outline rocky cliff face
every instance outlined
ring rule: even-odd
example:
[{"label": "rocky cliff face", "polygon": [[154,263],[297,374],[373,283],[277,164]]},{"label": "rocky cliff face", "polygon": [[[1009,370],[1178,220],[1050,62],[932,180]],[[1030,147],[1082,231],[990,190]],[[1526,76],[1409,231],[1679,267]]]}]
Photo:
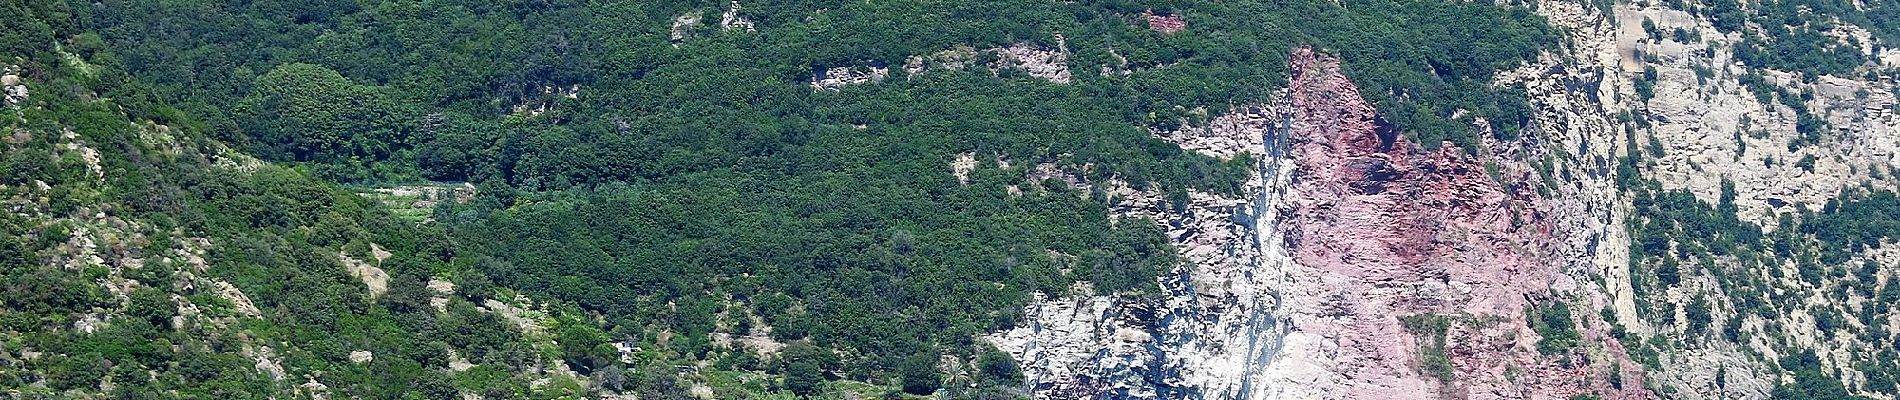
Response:
[{"label": "rocky cliff face", "polygon": [[[1499,80],[1526,83],[1541,110],[1539,124],[1546,140],[1543,150],[1574,161],[1560,162],[1580,171],[1567,189],[1571,226],[1601,226],[1591,239],[1598,244],[1598,292],[1610,297],[1616,319],[1636,337],[1672,343],[1658,348],[1649,383],[1668,398],[1760,399],[1788,380],[1779,359],[1799,351],[1816,351],[1827,369],[1841,371],[1841,380],[1849,390],[1869,395],[1865,370],[1881,347],[1870,335],[1836,334],[1862,328],[1821,328],[1814,314],[1840,308],[1867,319],[1869,299],[1840,290],[1854,280],[1839,274],[1807,283],[1794,277],[1795,261],[1784,258],[1756,266],[1728,257],[1714,257],[1683,275],[1682,284],[1635,292],[1630,261],[1631,199],[1610,187],[1607,171],[1591,172],[1593,166],[1613,165],[1618,157],[1636,157],[1646,177],[1655,179],[1663,190],[1683,190],[1712,205],[1720,200],[1724,184],[1732,187],[1737,218],[1774,231],[1779,216],[1819,210],[1848,187],[1892,188],[1890,171],[1895,153],[1892,80],[1876,76],[1834,76],[1746,67],[1735,54],[1746,33],[1717,31],[1708,16],[1689,11],[1694,7],[1651,4],[1621,5],[1608,14],[1563,2],[1542,2],[1538,10],[1571,34],[1568,49]],[[1712,321],[1734,327],[1734,334],[1694,334],[1683,309],[1697,298],[1715,298]],[[1879,44],[1858,27],[1844,24],[1831,31],[1843,43],[1873,54]],[[1738,302],[1762,292],[1784,299],[1773,310],[1749,310]],[[1797,126],[1802,112],[1812,114],[1832,127],[1805,139]],[[1785,101],[1763,100],[1755,91],[1784,91],[1807,99],[1799,111]],[[1885,250],[1860,252],[1847,264],[1857,266],[1867,259],[1887,267],[1895,264]],[[1762,77],[1766,87],[1749,88],[1744,78],[1751,73]],[[1893,61],[1878,57],[1866,70],[1889,69]],[[1654,95],[1644,97],[1637,88],[1645,79]],[[1873,277],[1884,282],[1888,272],[1879,271]]]},{"label": "rocky cliff face", "polygon": [[[1113,210],[1123,223],[1162,223],[1185,262],[1161,281],[1162,296],[1136,298],[1095,294],[1086,284],[1056,298],[1040,296],[1026,311],[1029,322],[1013,330],[993,334],[991,341],[1023,362],[1024,371],[1039,398],[1133,397],[1138,398],[1201,398],[1210,393],[1256,393],[1266,387],[1255,382],[1266,362],[1276,354],[1285,323],[1271,312],[1278,302],[1270,286],[1286,277],[1278,267],[1286,261],[1284,246],[1263,240],[1257,227],[1273,225],[1278,213],[1261,213],[1279,200],[1280,164],[1277,157],[1262,157],[1261,172],[1244,184],[1248,196],[1232,197],[1193,192],[1186,207],[1171,208],[1160,193],[1134,190],[1124,182],[1076,183],[1080,185],[1100,184],[1116,202]],[[1202,146],[1201,152],[1230,156],[1243,152],[1261,156],[1273,149],[1262,143],[1276,134],[1266,128],[1273,114],[1263,108],[1251,108],[1247,114],[1225,117],[1227,124],[1172,133],[1174,138],[1186,142],[1227,144],[1233,147]]]},{"label": "rocky cliff face", "polygon": [[[1154,299],[1101,296],[1082,290],[1041,300],[1029,309],[1030,324],[992,337],[998,347],[1019,356],[1039,398],[1565,398],[1586,393],[1607,398],[1761,399],[1791,380],[1781,357],[1812,350],[1851,392],[1879,397],[1866,366],[1877,365],[1893,321],[1868,293],[1845,289],[1861,280],[1842,272],[1804,282],[1791,259],[1749,264],[1730,256],[1685,256],[1681,282],[1637,290],[1655,280],[1655,259],[1632,254],[1631,232],[1643,222],[1629,190],[1619,187],[1617,165],[1627,159],[1662,191],[1685,191],[1712,205],[1732,186],[1735,216],[1772,232],[1782,216],[1817,211],[1847,188],[1892,189],[1896,100],[1890,78],[1816,75],[1745,67],[1734,54],[1745,33],[1722,33],[1703,15],[1652,4],[1620,5],[1608,11],[1586,2],[1542,1],[1529,6],[1565,34],[1564,43],[1525,66],[1498,74],[1495,85],[1524,87],[1534,110],[1532,123],[1518,140],[1487,142],[1475,153],[1410,142],[1362,100],[1335,60],[1306,49],[1292,54],[1290,85],[1269,104],[1240,107],[1204,126],[1154,133],[1182,148],[1225,159],[1246,154],[1258,161],[1259,172],[1237,199],[1196,193],[1192,206],[1177,212],[1148,194],[1125,191],[1121,215],[1148,218],[1166,227],[1186,260]],[[1713,299],[1707,323],[1727,327],[1726,338],[1689,328],[1688,306],[1697,299]],[[1842,24],[1829,32],[1844,44],[1878,56],[1880,44],[1858,27]],[[1892,265],[1894,250],[1856,250],[1848,264]],[[1775,295],[1767,310],[1750,310],[1728,300]],[[1803,113],[1831,126],[1817,135],[1798,128]],[[1802,97],[1804,105],[1757,95],[1774,89]],[[1897,57],[1874,57],[1867,70],[1888,69]],[[1820,322],[1823,313],[1849,315],[1830,330]],[[1883,268],[1861,285],[1871,287],[1891,280]],[[1746,85],[1750,75],[1762,77],[1768,87]],[[1548,318],[1559,304],[1571,318]]]},{"label": "rocky cliff face", "polygon": [[[1575,255],[1565,239],[1574,234],[1556,225],[1553,206],[1536,192],[1529,167],[1500,164],[1497,157],[1474,157],[1448,146],[1426,151],[1383,122],[1329,57],[1302,49],[1291,57],[1291,85],[1274,104],[1242,108],[1206,126],[1156,134],[1185,148],[1223,158],[1246,152],[1259,161],[1259,172],[1241,199],[1195,193],[1192,206],[1175,213],[1149,195],[1126,193],[1119,214],[1149,218],[1166,226],[1187,260],[1176,274],[1162,282],[1167,295],[1149,300],[1091,295],[1084,290],[1031,306],[1030,324],[995,336],[997,345],[1022,359],[1040,397],[1287,398],[1564,398],[1581,393],[1602,393],[1617,398],[1644,398],[1642,367],[1632,363],[1596,313],[1580,312],[1570,328],[1583,333],[1580,345],[1543,355],[1525,312],[1541,303],[1608,300],[1582,297],[1562,260]],[[1441,329],[1409,327],[1406,320],[1439,321]]]},{"label": "rocky cliff face", "polygon": [[[1534,188],[1535,174],[1491,156],[1473,157],[1448,144],[1433,151],[1421,150],[1380,120],[1331,61],[1301,51],[1294,54],[1289,157],[1297,167],[1283,211],[1288,227],[1278,232],[1293,251],[1293,283],[1284,290],[1293,322],[1295,343],[1308,343],[1308,347],[1288,346],[1291,369],[1315,376],[1321,398],[1419,398],[1440,395],[1463,398],[1562,398],[1591,392],[1614,398],[1642,398],[1641,385],[1610,385],[1612,381],[1641,382],[1641,373],[1615,341],[1604,337],[1608,327],[1588,312],[1559,321],[1556,331],[1575,329],[1584,333],[1578,347],[1539,350],[1540,336],[1527,319],[1527,311],[1542,304],[1572,301],[1576,284],[1559,261],[1572,255],[1560,245],[1572,233],[1552,223],[1550,205]],[[1402,320],[1437,317],[1447,322],[1442,339]],[[1450,374],[1430,375],[1435,352],[1445,352]]]}]

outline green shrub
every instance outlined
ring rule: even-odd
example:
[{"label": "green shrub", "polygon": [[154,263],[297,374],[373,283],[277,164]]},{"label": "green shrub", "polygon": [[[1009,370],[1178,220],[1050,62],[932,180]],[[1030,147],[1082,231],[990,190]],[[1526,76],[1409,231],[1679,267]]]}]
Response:
[{"label": "green shrub", "polygon": [[1560,301],[1553,301],[1541,306],[1534,306],[1527,310],[1527,318],[1540,337],[1537,347],[1540,352],[1547,355],[1552,355],[1562,353],[1576,346],[1581,337],[1575,326],[1568,306]]},{"label": "green shrub", "polygon": [[1452,321],[1448,316],[1433,314],[1417,314],[1401,317],[1401,325],[1416,336],[1420,343],[1418,352],[1419,368],[1429,376],[1437,378],[1440,382],[1451,383],[1455,377],[1455,371],[1446,352],[1447,333]]}]

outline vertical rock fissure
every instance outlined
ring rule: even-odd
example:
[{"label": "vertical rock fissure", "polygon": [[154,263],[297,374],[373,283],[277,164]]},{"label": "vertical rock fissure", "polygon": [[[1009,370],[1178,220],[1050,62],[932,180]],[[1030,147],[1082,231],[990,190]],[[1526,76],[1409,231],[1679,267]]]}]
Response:
[{"label": "vertical rock fissure", "polygon": [[[1272,245],[1284,237],[1279,228],[1279,217],[1276,208],[1280,198],[1288,186],[1280,169],[1292,126],[1292,115],[1281,107],[1279,126],[1262,130],[1262,158],[1256,162],[1255,172],[1262,183],[1262,187],[1254,199],[1249,226],[1253,250],[1262,256],[1251,259],[1255,264],[1251,270],[1265,272],[1272,275],[1250,277],[1256,280],[1277,278],[1287,276],[1281,270],[1283,257],[1272,257],[1276,254]],[[1248,317],[1248,359],[1238,390],[1232,398],[1238,400],[1250,399],[1254,392],[1254,378],[1277,357],[1291,321],[1283,321],[1281,308],[1284,304],[1278,285],[1261,285],[1268,288],[1263,298],[1273,304],[1264,307],[1261,299],[1255,299]],[[1266,338],[1261,340],[1264,329]]]}]

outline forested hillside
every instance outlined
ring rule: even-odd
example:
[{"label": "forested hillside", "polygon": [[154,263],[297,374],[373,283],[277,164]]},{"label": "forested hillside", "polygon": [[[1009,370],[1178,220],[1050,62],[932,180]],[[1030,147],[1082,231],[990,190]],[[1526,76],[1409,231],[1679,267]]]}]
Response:
[{"label": "forested hillside", "polygon": [[[213,239],[208,277],[227,280],[260,302],[264,320],[233,330],[247,338],[320,341],[336,332],[382,332],[416,358],[411,373],[441,373],[435,321],[458,314],[430,313],[407,294],[431,279],[456,280],[458,290],[509,287],[591,319],[560,321],[600,332],[600,347],[560,341],[565,364],[582,376],[625,367],[607,341],[625,343],[656,362],[788,375],[763,390],[813,391],[804,374],[933,390],[942,356],[985,362],[978,382],[1009,387],[1015,368],[971,338],[1015,325],[1029,292],[1062,293],[1079,280],[1107,292],[1143,292],[1177,260],[1152,224],[1112,222],[1103,192],[1076,192],[1061,179],[1118,180],[1160,189],[1184,203],[1187,190],[1234,193],[1253,161],[1211,159],[1157,140],[1142,129],[1202,124],[1231,105],[1262,101],[1284,83],[1286,53],[1298,45],[1340,51],[1395,125],[1427,144],[1443,139],[1470,149],[1486,131],[1513,136],[1527,118],[1521,91],[1486,84],[1493,71],[1516,64],[1554,40],[1540,19],[1519,8],[1457,2],[940,2],[614,3],[566,2],[108,2],[15,4],[36,9],[45,33],[13,42],[37,94],[24,111],[109,97],[120,123],[263,158],[256,170],[229,171],[206,165],[218,152],[200,149],[171,164],[192,174],[108,169],[104,183],[138,190],[82,203],[171,206],[145,211],[152,230]],[[426,225],[408,225],[307,176],[368,187],[435,180],[475,182],[474,199],[442,205]],[[371,243],[389,250],[390,294],[365,296],[330,253],[339,248],[361,260]],[[1005,47],[1061,52],[1059,79],[1025,69],[944,67],[961,51],[970,66],[1006,65]],[[892,71],[875,84],[830,87],[817,84],[833,68]],[[370,387],[331,379],[348,365],[290,364],[331,386]],[[60,125],[23,111],[35,140],[51,140]],[[145,153],[98,135],[106,162]],[[963,152],[982,155],[967,177],[952,176],[949,162]],[[117,310],[108,302],[41,312],[68,316]],[[296,344],[297,348],[336,361],[342,347]],[[1154,18],[1185,20],[1184,30],[1153,30]],[[1058,170],[1048,182],[1022,181],[1025,171]],[[328,293],[298,277],[311,273],[340,292]],[[40,178],[62,191],[66,181],[22,175],[9,188]],[[237,180],[215,186],[193,180],[199,174]],[[454,347],[470,358],[497,350]],[[30,141],[9,152],[34,159]],[[412,374],[363,377],[402,383]],[[21,240],[47,242],[23,226]],[[927,56],[932,68],[903,68]],[[466,294],[477,303],[497,293]],[[42,243],[25,254],[52,252]]]},{"label": "forested hillside", "polygon": [[[1492,72],[1525,59],[1554,38],[1525,10],[1454,2],[1177,2],[1160,4],[1013,2],[773,2],[732,8],[745,30],[712,24],[713,14],[736,6],[714,1],[649,4],[566,2],[224,3],[207,1],[182,4],[103,2],[73,11],[96,35],[82,40],[113,49],[104,64],[125,66],[230,140],[277,160],[313,161],[319,175],[349,181],[384,179],[502,180],[531,191],[614,181],[639,181],[708,170],[806,143],[829,127],[857,124],[887,130],[933,126],[903,113],[931,97],[816,94],[801,84],[827,68],[843,66],[897,67],[909,58],[962,47],[981,49],[1023,44],[1067,51],[1076,82],[1070,86],[1018,79],[969,79],[980,71],[913,77],[867,90],[927,96],[960,96],[970,111],[1086,119],[1116,126],[1093,129],[1134,132],[1129,126],[1167,126],[1235,104],[1256,101],[1283,84],[1285,51],[1293,46],[1314,45],[1339,50],[1393,120],[1433,144],[1441,137],[1469,147],[1476,142],[1467,122],[1482,116],[1504,135],[1524,124],[1523,95],[1485,85]],[[1118,166],[1113,172],[1176,186],[1198,178],[1164,156],[1108,159],[1133,147],[1023,141],[1039,129],[1007,125],[1008,118],[967,114],[958,134],[935,132],[951,150],[986,150],[1029,159],[1076,153],[1079,162]],[[1175,12],[1194,24],[1174,35],[1149,30],[1142,14]],[[545,117],[513,119],[501,117],[550,103],[559,103]],[[1146,73],[1095,74],[1096,65]],[[1039,112],[1017,103],[1027,99],[1048,100]],[[707,19],[705,23],[676,24],[684,16]],[[1463,108],[1462,123],[1448,118]],[[317,107],[317,99],[340,100]]]},{"label": "forested hillside", "polygon": [[[6,132],[0,166],[0,193],[6,212],[0,219],[0,286],[7,290],[0,313],[0,389],[13,398],[280,398],[301,396],[449,398],[461,391],[496,397],[582,393],[572,379],[529,389],[541,369],[561,359],[552,342],[523,331],[498,312],[478,311],[477,303],[507,294],[482,279],[441,228],[405,223],[352,192],[232,150],[131,75],[70,51],[83,39],[63,3],[9,2],[0,5],[9,16],[4,34],[6,105],[0,111],[0,131]],[[603,336],[596,327],[570,319],[562,328]],[[435,277],[454,281],[458,289],[433,290],[424,284]],[[454,362],[482,364],[452,371]],[[102,49],[92,48],[88,56],[103,57]],[[381,279],[359,280],[371,271]]]},{"label": "forested hillside", "polygon": [[[1442,158],[1406,167],[1437,175],[1440,161],[1504,157],[1480,164],[1517,224],[1521,196],[1562,197],[1583,176],[1613,180],[1623,208],[1602,212],[1628,241],[1622,275],[1581,280],[1628,285],[1646,330],[1590,333],[1590,317],[1616,322],[1615,312],[1551,302],[1526,310],[1539,352],[1559,355],[1607,334],[1652,371],[1673,351],[1769,332],[1776,326],[1722,315],[1803,315],[1825,329],[1890,348],[1893,342],[1879,262],[1858,256],[1893,238],[1896,200],[1886,185],[1863,184],[1772,226],[1748,219],[1729,181],[1714,203],[1659,180],[1664,147],[1650,126],[1672,123],[1646,106],[1669,76],[1644,63],[1659,57],[1636,50],[1629,83],[1640,109],[1563,110],[1619,117],[1610,140],[1555,150],[1540,147],[1566,129],[1536,120],[1558,106],[1536,102],[1525,68],[1584,46],[1542,16],[1578,14],[1641,29],[1644,40],[1702,43],[1699,30],[1615,17],[1622,2],[1401,0],[927,1],[250,1],[0,0],[0,65],[8,78],[0,162],[0,257],[9,294],[0,313],[0,392],[19,397],[567,398],[630,395],[641,399],[908,396],[1017,399],[1046,393],[984,335],[1039,323],[1023,312],[1038,298],[1104,294],[1148,307],[1170,304],[1161,281],[1191,280],[1180,226],[1114,213],[1130,193],[1153,194],[1177,214],[1194,212],[1197,200],[1254,196],[1265,150],[1207,155],[1156,136],[1224,124],[1220,118],[1287,99],[1290,54],[1307,47],[1338,61],[1348,88],[1371,104],[1382,144],[1411,143]],[[1896,38],[1884,2],[1709,0],[1658,4],[1710,22],[1759,107],[1786,107],[1798,138],[1775,148],[1825,147],[1837,128],[1812,92],[1783,87],[1832,75],[1885,79],[1879,52],[1858,42]],[[1849,393],[1811,350],[1777,346],[1773,362],[1791,377],[1777,395],[1830,397]],[[1465,315],[1406,316],[1406,328],[1438,335],[1431,374],[1456,380],[1444,337]],[[1864,391],[1892,392],[1899,368],[1888,348],[1856,367]],[[1774,294],[1797,293],[1870,307],[1818,308]],[[1624,82],[1599,68],[1566,90]],[[1212,218],[1252,224],[1235,203]],[[1420,232],[1434,245],[1466,233]],[[1703,276],[1726,297],[1691,290]],[[469,188],[418,202],[404,195]],[[1701,65],[1694,80],[1728,79]]]}]

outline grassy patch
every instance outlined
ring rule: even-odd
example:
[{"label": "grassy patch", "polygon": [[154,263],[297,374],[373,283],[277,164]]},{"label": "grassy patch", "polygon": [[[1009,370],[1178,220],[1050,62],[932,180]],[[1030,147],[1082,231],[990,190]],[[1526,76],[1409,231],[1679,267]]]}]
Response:
[{"label": "grassy patch", "polygon": [[1422,372],[1437,378],[1442,382],[1449,382],[1453,380],[1455,371],[1450,363],[1446,350],[1446,336],[1452,320],[1447,316],[1434,314],[1418,314],[1401,317],[1400,321],[1407,331],[1417,335],[1420,340],[1419,357],[1419,367]]}]

